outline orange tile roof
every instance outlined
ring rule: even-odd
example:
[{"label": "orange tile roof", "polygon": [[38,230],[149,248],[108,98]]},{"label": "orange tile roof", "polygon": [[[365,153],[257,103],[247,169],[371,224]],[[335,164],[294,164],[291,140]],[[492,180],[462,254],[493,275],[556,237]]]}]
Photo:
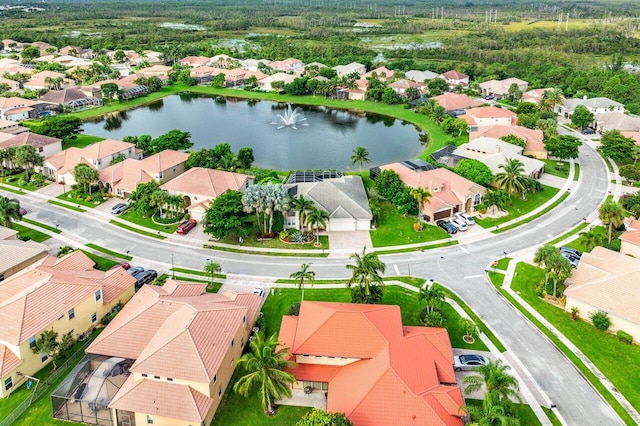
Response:
[{"label": "orange tile roof", "polygon": [[4,325],[0,330],[0,339],[8,343],[18,345],[40,332],[79,303],[101,288],[103,295],[102,303],[109,303],[120,296],[126,289],[134,286],[136,280],[129,274],[120,268],[104,272],[93,269],[94,262],[79,250],[60,259],[50,256],[37,266],[23,271],[8,278],[0,284],[0,323]]},{"label": "orange tile roof", "polygon": [[502,118],[504,117],[517,118],[516,114],[508,109],[504,108],[500,108],[495,106],[487,106],[483,107],[479,107],[467,110],[467,115],[476,118]]},{"label": "orange tile roof", "polygon": [[209,410],[213,403],[212,399],[188,386],[156,380],[141,380],[135,381],[132,374],[125,382],[109,405],[109,408],[153,415],[170,419],[178,419],[187,422],[203,423]]},{"label": "orange tile roof", "polygon": [[107,139],[82,148],[72,147],[57,153],[44,160],[56,169],[57,174],[63,174],[68,172],[72,172],[75,166],[80,163],[84,163],[95,169],[95,166],[88,160],[94,160],[103,159],[112,156],[117,153],[130,149],[135,149],[135,144],[111,139]]},{"label": "orange tile roof", "polygon": [[447,332],[443,329],[420,327],[402,327],[399,306],[369,305],[303,301],[298,318],[284,316],[279,339],[285,346],[289,346],[293,355],[315,355],[360,358],[334,371],[334,365],[321,365],[323,360],[312,357],[307,361],[317,365],[301,364],[291,370],[292,374],[328,381],[327,411],[345,413],[354,424],[366,426],[371,425],[414,425],[419,424],[460,426],[465,412],[459,409],[464,403],[459,386],[453,386],[456,381],[453,369],[453,355]]},{"label": "orange tile roof", "polygon": [[4,141],[0,142],[0,148],[6,148],[14,146],[30,145],[37,148],[56,143],[61,142],[61,139],[50,137],[29,132],[23,132]]},{"label": "orange tile roof", "polygon": [[640,145],[640,131],[621,131],[620,133],[624,136],[628,138],[630,138],[634,140],[636,145]]},{"label": "orange tile roof", "polygon": [[7,98],[0,98],[0,109],[15,108],[13,107],[24,106],[29,107],[33,106],[37,104],[37,102],[30,100],[22,98],[14,97],[9,97]]},{"label": "orange tile roof", "polygon": [[448,92],[441,95],[432,98],[440,105],[448,111],[466,109],[482,105],[482,101],[470,98],[467,94],[462,94],[450,93]]},{"label": "orange tile roof", "polygon": [[243,188],[247,179],[253,179],[253,176],[213,169],[194,167],[161,186],[161,188],[176,194],[196,194],[200,196],[212,199],[216,198],[228,190],[239,190]]},{"label": "orange tile roof", "polygon": [[17,368],[23,361],[17,356],[8,348],[4,345],[0,344],[0,377],[4,377],[13,370]]}]

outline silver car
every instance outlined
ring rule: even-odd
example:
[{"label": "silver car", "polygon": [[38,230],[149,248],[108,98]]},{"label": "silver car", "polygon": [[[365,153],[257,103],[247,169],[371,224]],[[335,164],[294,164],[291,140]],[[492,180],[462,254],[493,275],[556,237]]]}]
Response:
[{"label": "silver car", "polygon": [[483,365],[487,365],[489,363],[489,359],[483,356],[474,354],[463,354],[454,356],[454,371],[468,371],[473,370]]},{"label": "silver car", "polygon": [[474,218],[466,213],[461,212],[457,212],[456,214],[455,212],[455,218],[464,222],[469,226],[475,224],[475,222]]},{"label": "silver car", "polygon": [[119,214],[125,211],[129,208],[129,204],[127,203],[118,203],[111,208],[111,213],[115,214]]},{"label": "silver car", "polygon": [[452,224],[460,231],[465,231],[468,229],[467,225],[463,220],[455,218],[452,218],[448,221]]}]

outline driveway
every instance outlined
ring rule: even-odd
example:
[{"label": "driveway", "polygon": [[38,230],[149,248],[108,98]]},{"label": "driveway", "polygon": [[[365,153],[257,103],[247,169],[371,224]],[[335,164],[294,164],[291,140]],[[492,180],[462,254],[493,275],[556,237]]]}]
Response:
[{"label": "driveway", "polygon": [[331,251],[352,252],[361,251],[365,247],[368,249],[373,248],[369,231],[345,231],[341,232],[328,232],[325,234],[329,236],[329,242]]},{"label": "driveway", "polygon": [[69,189],[68,185],[66,187],[62,185],[55,183],[50,183],[50,184],[46,186],[35,191],[36,193],[45,195],[53,197],[57,197],[62,194],[64,193],[64,189]]}]

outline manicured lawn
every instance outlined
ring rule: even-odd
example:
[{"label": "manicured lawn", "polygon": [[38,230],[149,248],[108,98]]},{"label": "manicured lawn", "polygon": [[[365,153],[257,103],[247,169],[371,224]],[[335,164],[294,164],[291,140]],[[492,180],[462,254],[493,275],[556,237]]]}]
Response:
[{"label": "manicured lawn", "polygon": [[522,216],[532,211],[541,206],[549,200],[559,192],[559,189],[548,186],[544,186],[545,190],[534,193],[529,193],[526,200],[522,200],[522,198],[518,196],[511,196],[511,203],[507,202],[505,208],[509,214],[499,218],[486,218],[480,219],[477,217],[475,218],[477,223],[484,228],[489,228],[512,220],[520,216]]},{"label": "manicured lawn", "polygon": [[36,242],[42,242],[47,240],[51,238],[50,236],[37,230],[30,228],[24,226],[17,223],[13,223],[12,228],[18,232],[19,237],[28,238]]},{"label": "manicured lawn", "polygon": [[248,254],[269,256],[290,257],[328,257],[329,253],[322,253],[308,252],[310,253],[300,252],[288,253],[280,251],[274,251],[268,252],[264,251],[257,252],[253,250],[248,250],[226,247],[219,246],[215,246],[208,244],[204,244],[203,247],[208,249],[227,252],[234,253]]},{"label": "manicured lawn", "polygon": [[0,183],[0,189],[17,194],[18,195],[22,195],[26,192],[22,190],[7,184],[4,184]]},{"label": "manicured lawn", "polygon": [[85,255],[86,255],[96,263],[96,267],[100,270],[105,271],[109,270],[112,267],[120,263],[118,262],[104,258],[87,251],[82,250]]},{"label": "manicured lawn", "polygon": [[[210,274],[207,273],[202,270],[196,270],[184,268],[176,267],[171,269],[178,273],[182,273],[201,276],[206,277],[210,277]],[[220,278],[225,279],[227,275],[223,274],[217,274],[214,274],[214,278]]]},{"label": "manicured lawn", "polygon": [[141,226],[143,226],[152,230],[160,231],[168,233],[172,233],[175,232],[181,221],[171,225],[157,224],[149,217],[143,217],[138,214],[134,209],[130,209],[118,215],[119,219],[125,220]]},{"label": "manicured lawn", "polygon": [[[28,181],[25,185],[19,185],[20,178],[26,177],[26,172],[22,170],[22,172],[10,175],[2,178],[1,181],[7,185],[10,185],[17,188],[27,191],[34,191],[38,189],[42,188],[46,186],[51,182],[45,180],[42,185],[38,186]],[[33,175],[33,171],[29,175],[29,179]]]},{"label": "manicured lawn", "polygon": [[71,147],[83,148],[97,142],[104,140],[104,138],[96,136],[91,135],[79,134],[76,138],[64,143],[64,149],[67,149]]},{"label": "manicured lawn", "polygon": [[570,165],[568,161],[560,161],[548,159],[544,160],[545,164],[544,172],[550,175],[560,177],[564,179],[567,179],[569,175]]},{"label": "manicured lawn", "polygon": [[133,259],[133,257],[128,255],[117,252],[111,250],[97,245],[92,243],[87,243],[86,246],[95,250],[99,251],[108,255],[129,261]]},{"label": "manicured lawn", "polygon": [[[571,247],[583,252],[585,251],[589,251],[587,246],[584,244],[585,240],[584,236],[580,236],[566,245],[569,247]],[[595,226],[591,231],[595,233],[601,235],[605,244],[606,244],[607,234],[607,229],[603,226]],[[617,237],[622,233],[614,230],[612,233],[612,246],[616,241]]]},{"label": "manicured lawn", "polygon": [[22,221],[39,227],[58,234],[62,232],[62,231],[54,227],[28,218],[23,216]]},{"label": "manicured lawn", "polygon": [[[541,423],[530,406],[525,404],[514,404],[513,406],[517,418],[519,419],[520,425],[525,426],[532,426],[541,425]],[[482,400],[470,399],[465,399],[466,405],[482,407]]]},{"label": "manicured lawn", "polygon": [[54,205],[71,210],[82,213],[86,212],[85,211],[85,210],[79,207],[77,207],[73,205],[71,205],[50,199],[47,202]]},{"label": "manicured lawn", "polygon": [[404,216],[400,214],[394,206],[387,202],[382,202],[378,204],[380,211],[379,217],[375,230],[370,231],[372,243],[374,247],[384,247],[420,243],[424,243],[437,240],[446,240],[450,236],[444,230],[434,225],[426,224],[421,232],[416,232],[412,226],[417,222],[417,216]]},{"label": "manicured lawn", "polygon": [[[544,274],[541,269],[525,263],[519,263],[516,268],[516,275],[512,284],[512,289],[516,292],[549,321],[586,355],[628,400],[636,409],[640,409],[640,394],[638,390],[638,377],[640,377],[640,366],[637,362],[640,358],[640,346],[625,344],[617,340],[614,335],[598,331],[589,321],[572,321],[570,314],[557,307],[551,305],[536,296],[534,290],[535,284],[543,279]],[[583,318],[588,318],[588,312],[579,312]]]},{"label": "manicured lawn", "polygon": [[502,270],[507,270],[511,258],[506,257],[508,258],[502,258],[498,260],[497,261],[494,267],[494,268]]},{"label": "manicured lawn", "polygon": [[92,201],[86,201],[86,197],[83,196],[79,199],[73,196],[72,191],[70,191],[56,197],[56,198],[89,208],[93,208],[103,203],[106,199],[101,200],[103,201],[94,200],[92,196]]},{"label": "manicured lawn", "polygon": [[578,181],[580,176],[580,165],[578,164],[574,164],[575,168],[574,175],[574,181]]},{"label": "manicured lawn", "polygon": [[575,234],[582,232],[584,228],[585,228],[590,225],[589,224],[585,222],[586,223],[582,223],[571,230],[561,235],[548,243],[553,245],[559,243],[559,242],[564,240]]},{"label": "manicured lawn", "polygon": [[121,228],[146,236],[162,240],[166,239],[166,237],[161,235],[159,235],[159,233],[150,232],[138,229],[138,228],[130,226],[122,222],[114,220],[111,220],[110,223]]}]

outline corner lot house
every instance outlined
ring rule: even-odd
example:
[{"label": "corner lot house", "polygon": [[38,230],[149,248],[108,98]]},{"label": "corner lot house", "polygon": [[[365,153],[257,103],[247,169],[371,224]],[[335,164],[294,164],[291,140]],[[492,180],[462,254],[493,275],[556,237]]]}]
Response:
[{"label": "corner lot house", "polygon": [[381,170],[394,170],[399,176],[401,181],[407,186],[413,188],[422,188],[427,189],[431,192],[432,196],[421,208],[424,220],[433,222],[440,219],[450,218],[457,212],[463,212],[471,214],[475,211],[475,206],[481,203],[486,192],[485,188],[445,168],[436,168],[432,166],[426,169],[422,167],[416,167],[416,160],[399,163],[394,163],[380,167]]},{"label": "corner lot house", "polygon": [[582,99],[578,98],[573,98],[565,99],[562,105],[558,106],[557,109],[558,114],[570,118],[578,105],[583,105],[591,112],[594,114],[598,114],[608,112],[624,112],[624,105],[605,97],[599,97],[586,99],[586,97]]},{"label": "corner lot house", "polygon": [[[87,349],[90,358],[126,360],[128,365],[118,376],[122,385],[113,395],[106,395],[96,408],[103,418],[111,419],[112,425],[210,425],[235,368],[235,364],[248,340],[260,307],[261,298],[253,294],[240,294],[232,292],[206,293],[206,284],[180,282],[169,279],[164,286],[143,286],[131,300]],[[67,420],[81,409],[92,417],[85,400],[73,403],[75,389],[68,389],[68,399],[53,416]],[[91,388],[90,379],[85,378],[76,383],[77,388],[83,381]]]},{"label": "corner lot house", "polygon": [[636,132],[640,131],[640,118],[627,115],[622,112],[605,112],[603,113],[594,114],[595,124],[596,130],[601,133],[608,131],[615,130],[627,132]]},{"label": "corner lot house", "polygon": [[350,74],[356,73],[359,75],[363,75],[366,71],[365,65],[355,62],[345,65],[341,65],[333,67],[337,74],[338,78],[341,78]]},{"label": "corner lot house", "polygon": [[490,80],[479,84],[482,96],[486,96],[495,95],[502,97],[509,95],[509,90],[512,84],[515,84],[520,92],[526,92],[528,88],[528,82],[521,80],[517,78],[509,78],[502,80]]},{"label": "corner lot house", "polygon": [[[441,328],[402,326],[399,306],[336,303],[302,301],[299,316],[283,316],[278,340],[288,348],[297,366],[289,370],[298,379],[292,386],[292,393],[300,395],[306,393],[309,398],[327,405],[320,407],[328,411],[344,413],[356,426],[463,425],[462,416],[466,415],[461,390],[457,385],[453,367],[453,355],[447,331]],[[286,399],[281,404],[288,404]]]},{"label": "corner lot house", "polygon": [[185,198],[185,205],[192,218],[201,221],[214,200],[223,193],[229,190],[243,191],[249,187],[253,182],[253,176],[243,174],[205,168],[196,167],[190,169],[184,173],[162,185],[161,188],[168,191],[170,195],[179,195]]},{"label": "corner lot house", "polygon": [[[302,171],[301,174],[293,174],[285,186],[291,196],[304,195],[305,198],[313,201],[316,208],[329,212],[329,219],[326,225],[326,231],[368,231],[371,225],[372,215],[361,176],[343,176],[339,173],[335,173],[329,177],[324,178],[321,173],[311,175]],[[300,228],[299,218],[295,211],[291,211],[285,218],[285,228]]]},{"label": "corner lot house", "polygon": [[30,145],[34,147],[37,153],[46,158],[62,151],[62,140],[60,139],[28,132],[23,132],[8,139],[0,142],[0,148],[5,149],[12,147],[17,147],[25,145]]},{"label": "corner lot house", "polygon": [[581,317],[586,317],[592,312],[602,311],[607,313],[611,320],[611,331],[622,330],[632,335],[635,341],[640,341],[640,311],[638,307],[640,303],[640,282],[637,278],[640,271],[640,260],[599,246],[593,249],[591,253],[583,253],[578,266],[567,281],[569,285],[563,294],[567,297],[565,310],[570,311],[572,307],[578,307]]},{"label": "corner lot house", "polygon": [[469,140],[471,141],[481,137],[500,138],[510,135],[523,139],[526,143],[523,155],[527,156],[531,156],[538,159],[547,159],[548,155],[543,140],[543,131],[531,129],[521,126],[514,125],[510,126],[498,125],[492,125],[479,128],[469,133]]},{"label": "corner lot house", "polygon": [[34,267],[30,267],[0,282],[0,397],[6,397],[26,381],[25,377],[18,374],[33,375],[50,361],[46,354],[34,354],[31,349],[42,331],[52,329],[62,335],[72,330],[75,339],[96,325],[104,315],[111,311],[118,302],[126,302],[133,296],[135,279],[122,268],[115,269],[104,272],[93,269],[94,262],[81,252],[77,251],[59,259],[52,256],[47,257]]}]

